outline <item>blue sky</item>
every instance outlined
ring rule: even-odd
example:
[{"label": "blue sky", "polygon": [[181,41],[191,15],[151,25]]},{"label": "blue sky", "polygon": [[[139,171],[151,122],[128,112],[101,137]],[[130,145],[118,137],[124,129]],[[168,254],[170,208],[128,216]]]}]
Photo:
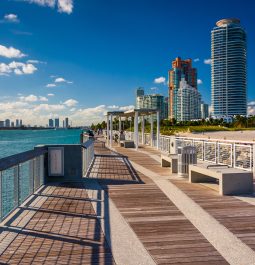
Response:
[{"label": "blue sky", "polygon": [[49,117],[70,117],[74,124],[85,124],[102,119],[104,110],[121,107],[127,109],[134,104],[134,94],[136,87],[143,86],[148,93],[159,93],[167,95],[167,86],[163,83],[155,83],[155,79],[161,77],[167,78],[167,73],[171,66],[171,61],[176,57],[199,59],[194,65],[198,71],[198,78],[202,81],[199,88],[205,101],[210,104],[210,64],[205,64],[203,60],[210,59],[210,32],[217,20],[229,17],[235,17],[239,18],[248,35],[248,100],[253,102],[255,97],[252,60],[255,56],[255,35],[254,18],[255,2],[250,0],[238,1],[234,0],[220,1],[185,0],[181,1],[162,0],[29,0],[0,0],[0,9],[0,119],[11,118],[23,118],[25,123],[45,125]]}]

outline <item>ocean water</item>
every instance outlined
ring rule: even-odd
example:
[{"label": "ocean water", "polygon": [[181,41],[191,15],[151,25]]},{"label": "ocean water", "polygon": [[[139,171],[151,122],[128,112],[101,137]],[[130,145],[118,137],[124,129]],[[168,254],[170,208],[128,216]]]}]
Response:
[{"label": "ocean water", "polygon": [[64,129],[54,130],[12,130],[8,131],[0,130],[0,158],[1,158],[22,152],[33,149],[36,145],[51,144],[76,144],[80,142],[80,136],[81,130],[79,129],[66,130]]}]

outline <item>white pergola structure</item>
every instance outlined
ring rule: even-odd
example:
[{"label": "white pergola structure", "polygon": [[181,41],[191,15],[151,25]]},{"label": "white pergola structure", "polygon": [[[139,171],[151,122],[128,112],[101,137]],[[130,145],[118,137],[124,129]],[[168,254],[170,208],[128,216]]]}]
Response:
[{"label": "white pergola structure", "polygon": [[[150,134],[151,142],[151,146],[153,146],[153,114],[156,114],[157,126],[156,138],[157,144],[156,143],[157,149],[159,149],[160,127],[160,115],[159,110],[155,109],[133,109],[135,110],[130,110],[125,112],[121,111],[111,111],[107,112],[107,145],[112,148],[113,130],[113,118],[114,116],[119,118],[119,133],[121,130],[121,118],[124,117],[134,117],[134,142],[136,150],[138,149],[139,143],[139,138],[138,119],[139,115],[142,119],[141,126],[142,124],[142,144],[145,144],[144,125],[145,125],[144,121],[144,117],[146,116],[150,116],[150,121],[151,127]],[[110,123],[109,125],[109,121],[110,119]]]}]

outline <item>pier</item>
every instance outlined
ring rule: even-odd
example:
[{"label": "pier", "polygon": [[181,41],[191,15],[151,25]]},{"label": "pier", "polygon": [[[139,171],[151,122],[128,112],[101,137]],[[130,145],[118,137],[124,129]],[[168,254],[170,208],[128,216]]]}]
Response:
[{"label": "pier", "polygon": [[122,265],[177,264],[187,265],[255,264],[255,196],[219,196],[218,192],[205,185],[197,183],[188,183],[187,179],[169,173],[169,168],[162,168],[160,164],[161,151],[147,145],[140,145],[138,149],[123,148],[113,143],[111,148],[105,146],[105,139],[99,137],[95,142],[91,141],[82,145],[64,146],[58,145],[53,147],[64,148],[64,177],[49,176],[50,169],[46,167],[49,157],[49,147],[40,147],[22,156],[0,161],[2,185],[6,170],[13,170],[13,181],[17,176],[22,177],[21,170],[23,164],[32,161],[33,177],[30,176],[30,192],[22,203],[20,197],[20,185],[16,182],[15,189],[19,191],[12,209],[4,215],[3,195],[1,201],[0,264],[118,264]]}]

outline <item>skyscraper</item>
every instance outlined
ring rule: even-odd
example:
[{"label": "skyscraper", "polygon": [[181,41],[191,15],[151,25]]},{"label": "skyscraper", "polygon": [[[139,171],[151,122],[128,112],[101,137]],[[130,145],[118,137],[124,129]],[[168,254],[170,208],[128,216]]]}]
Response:
[{"label": "skyscraper", "polygon": [[54,124],[53,119],[49,119],[49,127],[52,128],[54,127]]},{"label": "skyscraper", "polygon": [[240,25],[240,20],[235,18],[231,19],[223,19],[217,22],[211,33],[211,88],[212,114],[217,117],[222,116],[243,115],[247,115],[247,103],[246,80],[246,34],[244,30]]},{"label": "skyscraper", "polygon": [[19,127],[19,119],[16,119],[16,127]]},{"label": "skyscraper", "polygon": [[10,119],[6,119],[5,122],[5,127],[10,127]]},{"label": "skyscraper", "polygon": [[207,104],[202,101],[201,104],[201,119],[205,119],[209,117],[209,108],[208,104]]},{"label": "skyscraper", "polygon": [[[136,97],[136,108],[141,109],[145,108],[150,109],[158,109],[160,113],[160,119],[164,119],[168,117],[165,117],[165,112],[164,105],[165,107],[164,100],[164,96],[159,94],[152,94],[150,95],[141,95]],[[156,119],[156,116],[155,117]]]},{"label": "skyscraper", "polygon": [[183,78],[186,80],[187,84],[191,86],[196,89],[197,89],[197,73],[196,68],[192,68],[192,60],[190,59],[183,60],[179,57],[176,58],[176,59],[172,61],[172,68],[169,72],[169,112],[168,114],[170,119],[172,120],[173,118],[177,119],[177,97],[181,79]]},{"label": "skyscraper", "polygon": [[59,118],[55,118],[55,128],[59,128]]},{"label": "skyscraper", "polygon": [[196,88],[190,86],[184,78],[182,78],[180,82],[179,88],[177,91],[177,96],[176,100],[177,104],[177,118],[176,116],[177,121],[188,121],[192,120],[201,119],[201,95]]},{"label": "skyscraper", "polygon": [[68,128],[69,126],[69,120],[67,116],[65,119],[65,127]]}]

